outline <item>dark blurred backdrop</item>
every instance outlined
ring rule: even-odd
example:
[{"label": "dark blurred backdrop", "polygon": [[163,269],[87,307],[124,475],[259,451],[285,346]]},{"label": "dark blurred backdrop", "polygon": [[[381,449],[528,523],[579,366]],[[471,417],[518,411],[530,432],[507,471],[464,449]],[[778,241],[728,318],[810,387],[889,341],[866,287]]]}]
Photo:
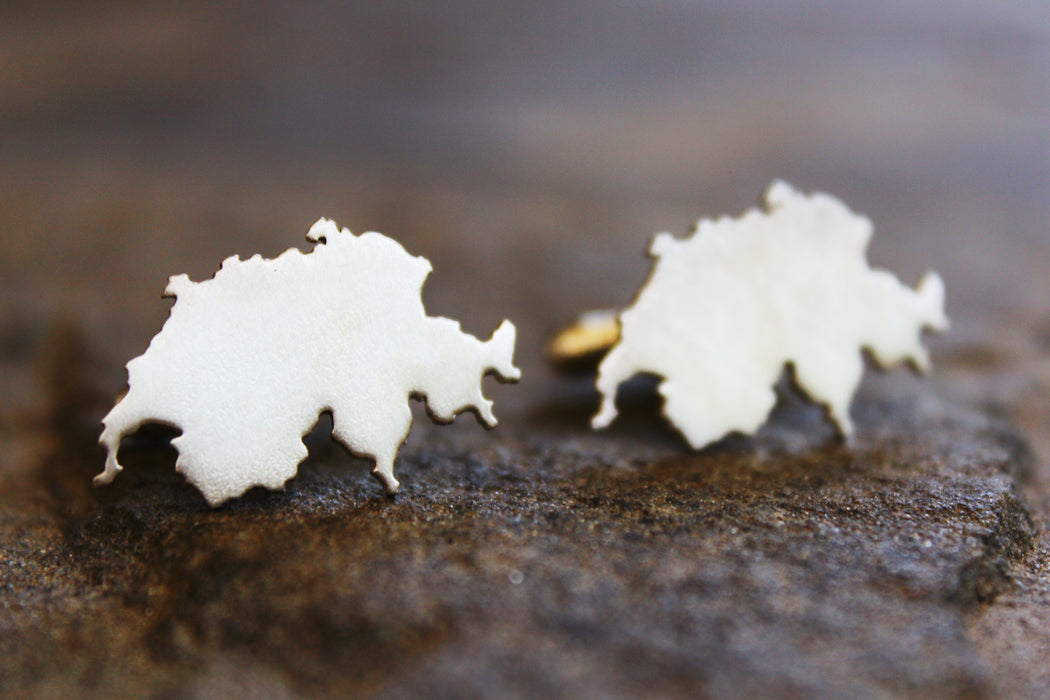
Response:
[{"label": "dark blurred backdrop", "polygon": [[73,3],[6,2],[0,10],[0,329],[8,413],[32,405],[36,389],[26,370],[52,323],[72,320],[103,353],[107,381],[121,385],[123,361],[140,352],[166,316],[168,305],[156,299],[170,273],[208,277],[227,254],[274,253],[297,244],[316,217],[327,215],[354,230],[379,229],[435,262],[425,298],[431,311],[462,318],[469,331],[486,332],[507,315],[521,328],[520,358],[537,392],[550,380],[539,356],[546,334],[583,309],[627,304],[648,269],[642,251],[654,230],[685,232],[695,217],[740,213],[774,177],[835,194],[876,222],[872,259],[913,283],[926,267],[945,274],[954,331],[934,345],[947,389],[1020,415],[1048,402],[1046,356],[1050,338],[1050,21],[1044,2],[584,2],[499,2],[144,2]]}]

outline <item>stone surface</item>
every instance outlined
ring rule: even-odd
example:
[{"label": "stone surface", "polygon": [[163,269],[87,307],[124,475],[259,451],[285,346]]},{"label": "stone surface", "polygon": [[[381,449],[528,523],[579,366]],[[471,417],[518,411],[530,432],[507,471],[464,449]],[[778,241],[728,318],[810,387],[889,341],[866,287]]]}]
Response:
[{"label": "stone surface", "polygon": [[[503,0],[478,4],[470,24],[456,11],[393,1],[377,4],[224,7],[209,3],[72,4],[8,3],[0,12],[0,417],[0,695],[180,697],[374,695],[770,697],[1045,697],[1050,646],[1050,488],[1050,156],[1049,26],[1041,4],[767,5],[668,3],[606,5],[565,0],[535,12]],[[425,307],[482,336],[507,316],[518,326],[519,387],[486,384],[501,424],[485,434],[468,417],[442,429],[419,420],[396,465],[405,491],[389,501],[361,462],[332,447],[326,418],[308,442],[312,454],[285,494],[256,490],[213,511],[175,472],[169,433],[141,433],[126,442],[127,468],[107,491],[89,486],[105,457],[96,444],[100,420],[125,382],[124,360],[142,352],[168,316],[156,282],[175,269],[204,280],[226,254],[280,254],[288,236],[320,213],[392,235],[439,270],[424,290]],[[929,340],[935,372],[921,382],[903,372],[866,378],[854,404],[856,447],[840,445],[814,406],[788,398],[754,440],[731,439],[695,455],[658,417],[651,381],[626,386],[619,422],[597,435],[586,424],[599,402],[589,377],[556,376],[541,359],[548,334],[586,309],[625,307],[646,276],[646,231],[684,230],[698,213],[746,210],[773,177],[836,194],[878,222],[870,259],[912,285],[927,266],[944,275],[952,333]]]},{"label": "stone surface", "polygon": [[[314,432],[311,456],[283,494],[257,489],[215,511],[174,470],[169,430],[142,435],[124,449],[129,467],[104,491],[88,485],[98,454],[83,406],[92,406],[90,382],[58,368],[51,377],[60,409],[52,415],[53,442],[34,497],[4,504],[4,665],[7,690],[21,694],[203,694],[233,687],[309,696],[338,694],[598,697],[646,694],[715,696],[937,697],[988,696],[996,688],[994,675],[966,637],[966,619],[1013,587],[1014,570],[1033,552],[1035,530],[1016,482],[1031,460],[1022,440],[1005,424],[944,403],[918,382],[886,378],[867,383],[856,408],[858,431],[854,447],[837,444],[820,411],[786,390],[770,424],[754,438],[733,438],[699,453],[688,452],[666,425],[652,421],[652,386],[636,386],[625,398],[625,424],[598,436],[584,429],[595,399],[579,386],[484,439],[460,426],[416,432],[402,452],[403,492],[388,499],[367,475],[368,465],[330,447],[324,426]],[[59,368],[91,366],[69,356],[59,358]]]}]

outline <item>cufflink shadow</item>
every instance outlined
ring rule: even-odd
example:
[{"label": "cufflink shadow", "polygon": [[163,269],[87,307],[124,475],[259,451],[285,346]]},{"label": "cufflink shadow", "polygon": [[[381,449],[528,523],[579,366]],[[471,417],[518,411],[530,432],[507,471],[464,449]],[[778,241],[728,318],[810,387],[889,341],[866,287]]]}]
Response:
[{"label": "cufflink shadow", "polygon": [[47,409],[40,419],[50,447],[40,458],[37,475],[50,511],[70,528],[97,514],[127,500],[129,494],[134,493],[136,502],[163,509],[199,509],[207,507],[202,496],[174,468],[176,453],[169,441],[180,433],[177,429],[154,422],[145,424],[122,441],[120,451],[126,467],[110,484],[95,488],[91,480],[105,465],[105,451],[98,443],[102,417],[112,405],[113,397],[101,387],[102,378],[111,374],[77,322],[65,319],[56,323],[42,344],[39,378],[45,392]]},{"label": "cufflink shadow", "polygon": [[681,451],[700,455],[718,452],[785,452],[797,454],[803,451],[844,444],[824,406],[810,399],[795,381],[793,369],[788,364],[774,386],[777,401],[762,426],[752,435],[735,432],[694,451],[674,426],[663,414],[663,400],[658,391],[661,377],[651,374],[639,374],[620,386],[616,399],[618,415],[609,427],[599,431],[591,429],[590,420],[598,411],[599,397],[594,387],[594,374],[563,377],[550,398],[529,412],[526,419],[530,428],[562,433],[584,431],[610,439],[639,438]]},{"label": "cufflink shadow", "polygon": [[592,429],[590,422],[599,409],[599,395],[595,388],[593,375],[560,377],[549,398],[528,411],[525,419],[528,427],[554,433],[584,433],[614,439],[628,437],[641,438],[670,447],[689,448],[675,429],[663,415],[663,401],[657,390],[662,378],[652,374],[639,374],[621,385],[617,394],[618,415],[610,426],[599,431]]},{"label": "cufflink shadow", "polygon": [[333,434],[334,422],[333,410],[322,411],[313,427],[301,438],[308,451],[308,456],[299,464],[295,475],[286,482],[284,491],[271,491],[262,487],[253,487],[241,499],[258,493],[259,497],[276,495],[286,501],[292,494],[306,496],[330,497],[336,493],[344,494],[349,491],[363,498],[383,496],[382,486],[370,473],[375,460],[358,455],[334,438]]}]

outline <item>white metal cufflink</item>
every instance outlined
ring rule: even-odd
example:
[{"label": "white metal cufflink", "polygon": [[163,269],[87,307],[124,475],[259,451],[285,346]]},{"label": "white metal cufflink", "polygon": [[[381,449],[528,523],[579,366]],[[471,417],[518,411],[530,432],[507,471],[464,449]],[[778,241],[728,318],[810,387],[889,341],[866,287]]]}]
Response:
[{"label": "white metal cufflink", "polygon": [[806,196],[780,180],[767,188],[764,210],[751,209],[736,219],[700,220],[689,237],[679,240],[666,233],[656,234],[649,250],[655,266],[633,304],[614,318],[610,312],[591,313],[575,327],[557,336],[549,349],[558,362],[610,349],[600,364],[596,384],[602,405],[591,423],[596,429],[608,426],[617,414],[615,400],[619,384],[640,372],[658,374],[665,415],[696,450],[732,432],[752,433],[765,422],[776,401],[773,386],[789,362],[799,385],[811,398],[826,405],[839,432],[849,438],[854,428],[848,411],[863,374],[862,348],[868,350],[879,365],[887,368],[906,361],[922,371],[930,364],[921,340],[922,330],[946,331],[943,281],[934,271],[926,274],[915,291],[903,285],[890,272],[871,269],[865,257],[873,229],[869,219],[851,212],[842,202],[822,192]]},{"label": "white metal cufflink", "polygon": [[111,482],[121,468],[117,459],[121,438],[147,422],[160,422],[183,430],[172,442],[179,452],[176,467],[214,506],[253,487],[282,488],[308,454],[302,439],[325,409],[333,411],[333,436],[355,453],[375,459],[374,473],[389,494],[399,489],[393,470],[395,454],[407,436],[412,420],[408,399],[415,395],[425,397],[431,417],[446,422],[469,409],[489,428],[497,423],[489,402],[481,393],[480,379],[489,372],[506,381],[516,381],[521,373],[513,364],[515,327],[505,320],[486,343],[461,331],[458,322],[425,314],[420,291],[432,267],[426,259],[409,255],[400,244],[374,231],[357,236],[321,218],[306,235],[316,246],[306,254],[292,248],[276,258],[227,258],[212,279],[194,283],[182,274],[171,278],[164,295],[177,298],[169,318],[143,355],[128,362],[128,390],[104,419],[100,442],[109,451],[104,471],[95,478],[96,485]]}]

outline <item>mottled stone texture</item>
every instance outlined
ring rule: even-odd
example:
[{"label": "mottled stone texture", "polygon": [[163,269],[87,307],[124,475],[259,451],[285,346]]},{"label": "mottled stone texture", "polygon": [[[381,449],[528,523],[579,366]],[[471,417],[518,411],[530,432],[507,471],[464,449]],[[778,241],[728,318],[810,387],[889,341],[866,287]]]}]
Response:
[{"label": "mottled stone texture", "polygon": [[[175,458],[164,430],[147,431],[124,446],[126,468],[113,485],[96,491],[89,484],[99,456],[91,426],[76,407],[92,405],[90,389],[68,370],[55,377],[69,397],[52,415],[52,447],[27,495],[3,510],[3,665],[9,693],[196,696],[245,688],[266,694],[603,697],[621,695],[823,697],[985,697],[995,690],[995,676],[967,638],[966,619],[1010,588],[1013,571],[1033,552],[1034,528],[1016,483],[1031,458],[1016,433],[1004,424],[944,403],[915,380],[882,378],[867,382],[855,411],[859,431],[853,445],[837,444],[819,409],[786,392],[770,425],[755,439],[733,438],[693,454],[657,418],[650,385],[635,384],[622,399],[627,416],[608,433],[592,434],[585,427],[596,398],[580,385],[534,407],[487,436],[469,424],[442,429],[419,422],[398,463],[403,491],[389,499],[367,473],[368,465],[331,446],[324,426],[310,436],[311,457],[283,494],[257,490],[214,511],[171,469]],[[86,364],[68,356],[62,368]]]}]

